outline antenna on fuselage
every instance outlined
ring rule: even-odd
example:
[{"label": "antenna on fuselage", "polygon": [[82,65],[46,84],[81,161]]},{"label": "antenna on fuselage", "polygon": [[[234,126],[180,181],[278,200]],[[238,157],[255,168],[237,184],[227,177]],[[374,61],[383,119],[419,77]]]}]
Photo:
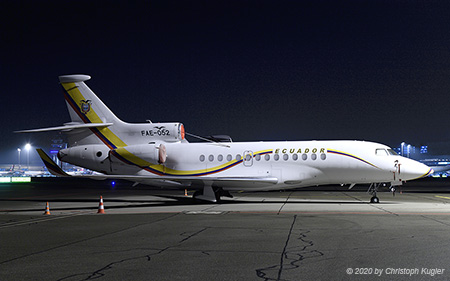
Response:
[{"label": "antenna on fuselage", "polygon": [[199,136],[189,133],[185,132],[186,135],[202,140],[218,145],[223,146],[229,148],[230,148],[230,146],[225,144],[214,141],[210,139],[209,139]]}]

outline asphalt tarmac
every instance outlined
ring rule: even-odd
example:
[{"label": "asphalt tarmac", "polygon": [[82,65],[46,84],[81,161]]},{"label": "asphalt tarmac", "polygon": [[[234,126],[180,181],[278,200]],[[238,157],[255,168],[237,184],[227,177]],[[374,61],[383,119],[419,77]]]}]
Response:
[{"label": "asphalt tarmac", "polygon": [[[370,204],[366,186],[357,186],[351,190],[337,185],[279,192],[233,193],[234,197],[217,204],[195,204],[191,197],[193,191],[188,191],[188,196],[184,196],[184,190],[151,189],[144,186],[131,187],[129,183],[119,181],[115,187],[104,181],[36,179],[31,183],[0,185],[0,280],[271,280],[450,280],[450,181],[443,179],[427,179],[408,183],[394,195],[389,192],[379,192],[380,204]],[[103,195],[105,214],[97,214],[99,197]],[[44,215],[46,201],[50,203],[50,215]]]}]

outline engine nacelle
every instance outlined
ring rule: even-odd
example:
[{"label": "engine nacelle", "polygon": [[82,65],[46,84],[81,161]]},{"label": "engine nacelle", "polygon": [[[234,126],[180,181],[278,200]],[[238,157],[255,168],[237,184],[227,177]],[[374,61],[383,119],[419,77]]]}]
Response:
[{"label": "engine nacelle", "polygon": [[101,162],[108,158],[110,149],[105,145],[100,144],[96,145],[89,145],[77,146],[63,149],[58,152],[58,157],[61,161],[70,163],[78,166],[85,167],[89,169],[98,169]]},{"label": "engine nacelle", "polygon": [[166,162],[166,146],[162,143],[158,145],[154,144],[130,145],[132,146],[121,147],[111,150],[105,145],[89,145],[77,146],[63,149],[58,152],[58,157],[61,161],[94,170],[109,171],[116,165],[124,165],[129,164],[127,161],[139,166],[147,166],[150,164],[162,164]]},{"label": "engine nacelle", "polygon": [[183,123],[153,123],[149,124],[146,124],[146,126],[139,130],[141,137],[145,137],[158,140],[162,140],[166,142],[174,142],[181,141],[185,139],[185,131]]},{"label": "engine nacelle", "polygon": [[165,163],[167,155],[166,154],[166,148],[164,144],[158,144],[160,145],[152,144],[143,144],[141,145],[134,145],[123,147],[118,148],[111,151],[111,154],[120,160],[128,160],[140,166],[147,166],[148,163],[155,164],[161,164]]}]

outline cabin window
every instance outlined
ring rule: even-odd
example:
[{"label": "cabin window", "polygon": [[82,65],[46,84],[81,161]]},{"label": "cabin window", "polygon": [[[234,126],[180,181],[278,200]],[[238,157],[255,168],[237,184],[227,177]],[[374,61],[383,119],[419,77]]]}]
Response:
[{"label": "cabin window", "polygon": [[264,157],[266,161],[269,161],[270,159],[270,155],[268,154],[267,153]]},{"label": "cabin window", "polygon": [[210,162],[214,161],[214,156],[213,155],[209,155],[209,160]]},{"label": "cabin window", "polygon": [[388,154],[386,150],[384,149],[379,148],[381,149],[376,149],[376,155],[379,156],[387,156]]},{"label": "cabin window", "polygon": [[303,160],[307,160],[307,154],[302,154],[302,158]]},{"label": "cabin window", "polygon": [[242,159],[242,158],[240,154],[237,154],[236,156],[236,160],[239,161]]},{"label": "cabin window", "polygon": [[227,156],[227,161],[231,161],[232,160],[232,156],[233,155],[229,154]]},{"label": "cabin window", "polygon": [[298,160],[298,154],[293,154],[292,157],[293,160],[296,161]]},{"label": "cabin window", "polygon": [[322,153],[321,156],[320,156],[322,160],[326,160],[326,154],[324,153]]},{"label": "cabin window", "polygon": [[317,159],[317,155],[316,154],[312,154],[311,157],[312,160],[316,160]]},{"label": "cabin window", "polygon": [[246,154],[245,157],[245,161],[248,161],[246,162],[251,161],[252,156],[250,154]]},{"label": "cabin window", "polygon": [[279,160],[279,154],[275,154],[274,156],[274,160],[277,161]]},{"label": "cabin window", "polygon": [[221,162],[223,161],[223,155],[219,154],[217,158],[218,161]]},{"label": "cabin window", "polygon": [[204,155],[200,155],[199,160],[202,162],[206,161],[205,160],[205,156]]},{"label": "cabin window", "polygon": [[261,156],[262,155],[259,154],[255,155],[255,159],[256,161],[260,161],[261,160]]},{"label": "cabin window", "polygon": [[289,158],[288,154],[284,154],[283,157],[283,158],[286,162]]}]

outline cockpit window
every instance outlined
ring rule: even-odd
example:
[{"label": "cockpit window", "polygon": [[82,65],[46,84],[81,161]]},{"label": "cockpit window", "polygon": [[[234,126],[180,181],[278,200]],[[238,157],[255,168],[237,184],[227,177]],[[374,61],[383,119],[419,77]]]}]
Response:
[{"label": "cockpit window", "polygon": [[376,155],[379,156],[387,156],[388,154],[388,152],[384,149],[378,148],[380,149],[376,149]]},{"label": "cockpit window", "polygon": [[398,156],[398,154],[392,149],[387,149],[387,150],[390,155]]}]

